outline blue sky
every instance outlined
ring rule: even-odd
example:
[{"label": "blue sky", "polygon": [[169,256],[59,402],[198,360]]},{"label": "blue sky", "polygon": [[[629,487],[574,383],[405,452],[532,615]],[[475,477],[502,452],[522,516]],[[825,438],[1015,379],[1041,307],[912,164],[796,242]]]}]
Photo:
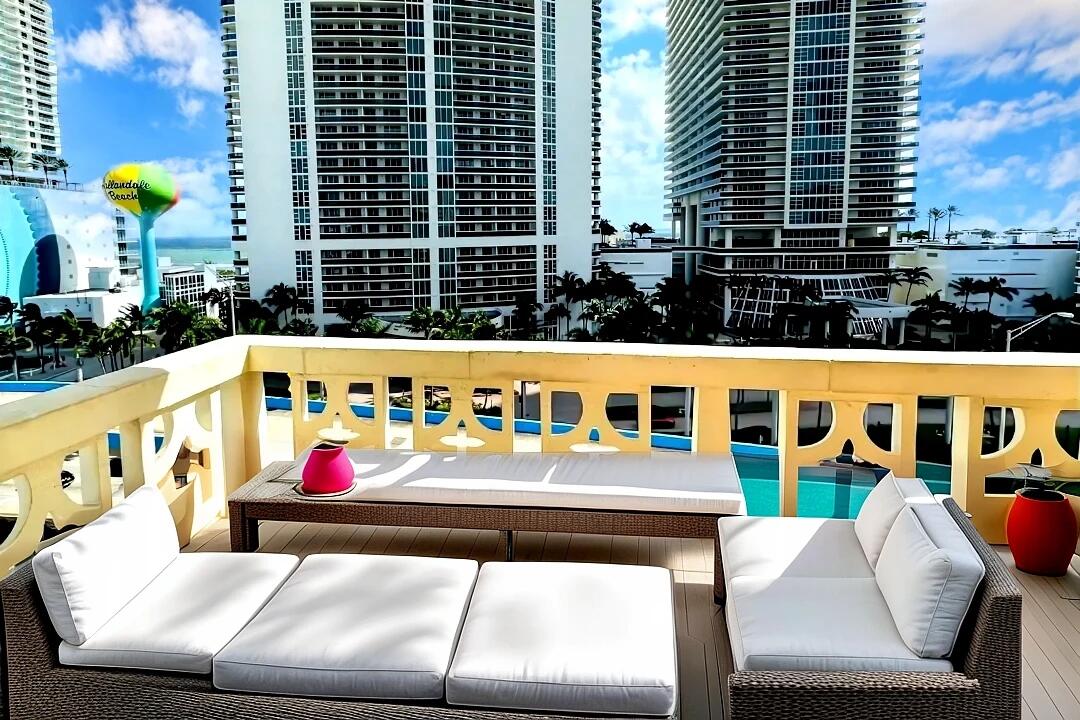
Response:
[{"label": "blue sky", "polygon": [[[918,202],[920,210],[955,203],[961,211],[960,227],[1065,229],[1080,221],[1080,0],[928,0]],[[186,199],[161,222],[160,235],[228,236],[228,202],[218,39],[219,0],[52,0],[60,47],[62,140],[74,179],[94,181],[112,164],[133,160],[161,160],[178,176]],[[620,227],[638,219],[663,228],[664,0],[604,0],[604,214]]]}]

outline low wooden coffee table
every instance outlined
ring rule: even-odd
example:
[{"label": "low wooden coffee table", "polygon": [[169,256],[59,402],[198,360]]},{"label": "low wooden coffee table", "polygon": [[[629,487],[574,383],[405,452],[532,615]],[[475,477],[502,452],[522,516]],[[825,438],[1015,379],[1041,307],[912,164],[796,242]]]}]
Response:
[{"label": "low wooden coffee table", "polygon": [[[367,501],[355,495],[314,500],[297,493],[297,470],[295,462],[274,462],[231,495],[228,500],[231,542],[233,551],[253,552],[259,547],[259,522],[264,520],[321,523],[433,528],[497,530],[507,534],[507,558],[512,558],[514,531],[582,533],[655,537],[716,538],[718,516],[745,512],[741,508],[722,513],[636,511],[494,504],[471,504],[459,502],[437,502]],[[420,487],[405,489],[404,495],[433,496],[431,492]],[[708,459],[702,469],[714,470],[717,459]],[[730,507],[743,507],[740,494]]]}]

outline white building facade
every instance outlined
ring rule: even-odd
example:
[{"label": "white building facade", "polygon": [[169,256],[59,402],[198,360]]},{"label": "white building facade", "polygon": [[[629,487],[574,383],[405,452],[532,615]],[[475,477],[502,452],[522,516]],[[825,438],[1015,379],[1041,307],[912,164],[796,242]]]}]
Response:
[{"label": "white building facade", "polygon": [[726,293],[729,326],[768,327],[776,302],[787,301],[791,279],[816,285],[826,298],[886,299],[887,287],[878,276],[891,265],[897,226],[913,207],[923,2],[881,0],[670,0],[667,92],[669,197],[676,232],[681,234],[688,276],[698,273],[755,278],[753,288]]},{"label": "white building facade", "polygon": [[[967,301],[968,309],[988,309],[998,316],[1014,319],[1032,318],[1035,313],[1025,302],[1032,297],[1048,293],[1059,300],[1074,295],[1077,258],[1076,244],[1065,241],[1052,241],[1050,237],[1033,235],[1023,241],[975,242],[954,244],[928,243],[908,247],[905,254],[898,257],[900,267],[926,267],[932,278],[925,287],[916,286],[911,289],[911,302],[940,291],[942,299],[962,306],[966,300],[950,288],[950,284],[964,277],[983,280],[995,277],[1004,279],[1008,287],[1019,292],[1011,301],[1000,297],[989,298],[985,295],[970,296]],[[893,289],[893,299],[903,302],[907,295],[906,285]]]},{"label": "white building facade", "polygon": [[238,0],[222,4],[234,225],[233,242],[238,294],[258,299],[277,282],[295,286],[317,323],[331,322],[345,300],[364,299],[380,316],[402,316],[416,308],[509,309],[521,295],[549,302],[556,277],[567,269],[586,277],[591,269],[591,228],[598,200],[599,0]]},{"label": "white building facade", "polygon": [[[0,144],[11,146],[21,152],[21,158],[15,161],[15,173],[25,175],[32,171],[32,156],[38,153],[59,157],[61,151],[58,113],[57,80],[52,13],[48,0],[0,0]],[[2,172],[7,173],[10,168],[4,167]]]}]

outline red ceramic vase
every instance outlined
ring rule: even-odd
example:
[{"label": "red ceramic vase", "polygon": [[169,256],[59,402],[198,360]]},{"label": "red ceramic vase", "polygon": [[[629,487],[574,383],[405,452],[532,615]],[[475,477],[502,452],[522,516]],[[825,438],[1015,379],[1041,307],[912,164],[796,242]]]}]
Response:
[{"label": "red ceramic vase", "polygon": [[343,446],[323,443],[313,447],[302,471],[302,489],[305,494],[320,495],[346,492],[352,487],[354,480],[354,469]]},{"label": "red ceramic vase", "polygon": [[1060,492],[1035,488],[1026,488],[1016,492],[1016,498],[1007,518],[1006,531],[1008,543],[1018,569],[1031,574],[1047,576],[1062,576],[1066,574],[1076,548],[1078,528],[1076,518],[1068,499]]}]

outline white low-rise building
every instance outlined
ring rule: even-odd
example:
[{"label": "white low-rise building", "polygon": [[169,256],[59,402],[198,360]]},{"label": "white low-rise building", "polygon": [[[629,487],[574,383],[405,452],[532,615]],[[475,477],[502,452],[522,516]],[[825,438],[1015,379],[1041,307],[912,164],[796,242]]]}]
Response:
[{"label": "white low-rise building", "polygon": [[599,245],[598,262],[607,264],[615,271],[630,275],[639,290],[651,295],[660,281],[673,275],[673,248],[671,244],[654,244],[648,237],[639,240],[625,241],[615,245]]},{"label": "white low-rise building", "polygon": [[[926,267],[932,278],[926,287],[912,287],[910,297],[911,302],[939,291],[943,299],[961,305],[965,299],[951,289],[950,284],[964,277],[983,280],[993,277],[1003,278],[1008,287],[1018,290],[1017,296],[1010,301],[998,296],[990,300],[984,295],[973,295],[966,301],[969,309],[986,309],[988,301],[992,312],[1003,317],[1020,319],[1032,317],[1035,313],[1025,303],[1030,297],[1048,293],[1059,299],[1074,295],[1077,252],[1076,243],[1056,242],[1049,236],[1033,236],[1027,237],[1013,236],[1003,239],[951,244],[927,243],[911,246],[909,252],[898,257],[898,267]],[[907,299],[908,289],[902,285],[893,289],[893,299],[903,302]]]}]

